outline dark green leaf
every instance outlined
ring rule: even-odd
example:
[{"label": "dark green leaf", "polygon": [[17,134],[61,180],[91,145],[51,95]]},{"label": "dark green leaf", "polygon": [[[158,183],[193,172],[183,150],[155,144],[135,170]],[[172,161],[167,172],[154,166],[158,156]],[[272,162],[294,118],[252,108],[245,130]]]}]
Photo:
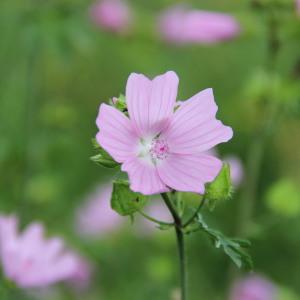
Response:
[{"label": "dark green leaf", "polygon": [[199,229],[201,230],[209,236],[215,247],[223,250],[225,254],[229,256],[232,260],[239,268],[243,267],[248,270],[251,270],[253,266],[252,260],[249,254],[245,252],[242,248],[247,248],[251,246],[250,242],[242,239],[229,238],[219,231],[213,229],[208,226],[203,219],[201,214],[198,214],[197,221],[199,225]]},{"label": "dark green leaf", "polygon": [[111,207],[118,213],[123,216],[131,215],[142,208],[146,203],[147,199],[147,197],[141,194],[131,191],[129,187],[129,183],[127,181],[123,180],[118,180],[113,183],[113,189],[111,201]]}]

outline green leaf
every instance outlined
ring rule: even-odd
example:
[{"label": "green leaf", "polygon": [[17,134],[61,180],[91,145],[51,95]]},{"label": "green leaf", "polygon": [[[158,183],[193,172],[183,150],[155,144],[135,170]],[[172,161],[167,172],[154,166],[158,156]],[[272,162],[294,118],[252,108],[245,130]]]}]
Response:
[{"label": "green leaf", "polygon": [[[211,228],[205,223],[201,214],[198,214],[197,219],[196,219],[199,226],[198,230],[201,230],[209,236],[214,246],[219,249],[222,249],[226,255],[230,257],[233,262],[240,268],[243,267],[248,270],[252,270],[253,266],[252,260],[249,254],[244,251],[243,248],[247,248],[251,246],[251,244],[249,241],[241,239],[230,238],[226,236],[221,232]],[[192,225],[195,226],[195,224]]]},{"label": "green leaf", "polygon": [[98,153],[90,158],[92,161],[101,166],[108,168],[115,168],[120,165],[119,164],[100,146],[94,138],[92,141],[92,142],[95,149]]},{"label": "green leaf", "polygon": [[116,211],[119,215],[125,216],[132,215],[139,210],[146,204],[147,198],[147,197],[141,194],[131,191],[129,187],[129,183],[127,181],[123,180],[116,180],[113,184],[113,189],[111,201],[111,205],[112,209]]},{"label": "green leaf", "polygon": [[224,163],[222,168],[221,170],[215,179],[211,182],[206,184],[205,187],[205,197],[208,201],[208,205],[211,211],[212,210],[213,210],[216,204],[220,201],[229,199],[231,197],[232,189],[230,171],[230,167],[228,163]]}]

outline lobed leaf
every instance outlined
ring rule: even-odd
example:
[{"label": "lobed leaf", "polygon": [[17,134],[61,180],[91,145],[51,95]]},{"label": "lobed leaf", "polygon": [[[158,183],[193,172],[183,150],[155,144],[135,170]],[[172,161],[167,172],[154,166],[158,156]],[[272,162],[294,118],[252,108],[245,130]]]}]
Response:
[{"label": "lobed leaf", "polygon": [[119,214],[123,216],[131,216],[145,205],[147,201],[147,197],[141,194],[133,192],[134,191],[130,190],[128,181],[122,180],[116,180],[113,184],[113,188],[111,200],[111,205],[112,209],[116,211]]}]

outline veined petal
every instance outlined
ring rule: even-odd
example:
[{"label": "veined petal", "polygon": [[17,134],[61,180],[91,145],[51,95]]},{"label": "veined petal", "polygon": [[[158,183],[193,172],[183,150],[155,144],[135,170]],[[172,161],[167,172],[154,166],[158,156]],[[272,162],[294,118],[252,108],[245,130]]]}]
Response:
[{"label": "veined petal", "polygon": [[138,139],[135,133],[131,123],[127,117],[115,108],[105,104],[101,104],[98,116],[96,122],[99,129],[100,130],[97,134],[96,138],[98,143],[118,162],[123,162],[134,154],[135,148],[137,144]]},{"label": "veined petal", "polygon": [[166,160],[157,167],[158,173],[161,179],[167,186],[179,191],[194,192],[203,194],[205,189],[204,184],[211,181],[216,177],[220,170],[222,166],[222,162],[218,159],[212,156],[204,154],[190,155],[170,154]]},{"label": "veined petal", "polygon": [[135,125],[136,130],[140,136],[158,132],[164,129],[166,122],[172,115],[176,99],[179,80],[175,72],[169,71],[162,75],[155,77],[152,81],[143,75],[134,73],[129,76],[126,88],[126,99],[130,118]]},{"label": "veined petal", "polygon": [[154,166],[148,164],[142,161],[137,158],[133,158],[125,162],[122,166],[122,171],[126,171],[128,174],[130,182],[130,187],[133,191],[141,193],[147,195],[156,194],[169,191],[168,189],[162,181],[159,176],[157,170]]},{"label": "veined petal", "polygon": [[168,128],[163,134],[163,135],[168,141],[171,153],[192,154],[202,152],[208,150],[218,144],[227,141],[232,138],[233,133],[231,128],[222,124],[222,122],[216,119],[217,106],[215,102],[212,89],[206,89],[181,104],[181,105],[175,113]]}]

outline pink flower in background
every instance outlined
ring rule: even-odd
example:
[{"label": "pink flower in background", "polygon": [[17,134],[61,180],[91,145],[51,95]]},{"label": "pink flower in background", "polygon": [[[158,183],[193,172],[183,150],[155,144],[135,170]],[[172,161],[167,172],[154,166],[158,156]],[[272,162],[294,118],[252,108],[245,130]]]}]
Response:
[{"label": "pink flower in background", "polygon": [[241,161],[238,157],[234,156],[228,156],[222,159],[230,165],[230,171],[232,184],[236,187],[240,185],[244,177],[244,172],[243,165]]},{"label": "pink flower in background", "polygon": [[181,44],[192,44],[196,43],[205,44],[211,44],[231,39],[240,34],[240,24],[230,15],[220,13],[197,10],[190,10],[181,6],[176,6],[164,12],[160,18],[159,27],[160,34],[167,42]]},{"label": "pink flower in background", "polygon": [[18,233],[17,229],[18,225],[18,221],[16,217],[12,216],[0,216],[0,257],[4,273],[7,278],[15,282],[20,288],[38,288],[47,286],[72,277],[77,268],[78,260],[77,256],[71,252],[65,250],[62,240],[58,238],[54,238],[46,240],[44,236],[44,229],[42,225],[38,223],[33,223],[26,228],[23,233]]},{"label": "pink flower in background", "polygon": [[233,133],[231,128],[223,125],[215,116],[218,108],[214,100],[212,89],[206,89],[184,102],[174,113],[179,79],[175,73],[171,71],[156,77],[152,81],[143,75],[134,73],[129,76],[126,88],[126,96],[129,118],[113,107],[105,104],[101,104],[96,123],[99,129],[96,138],[98,142],[117,162],[122,163],[122,170],[128,173],[132,190],[146,194],[154,194],[168,191],[170,188],[180,191],[203,193],[205,183],[213,180],[220,170],[222,163],[219,159],[204,153],[216,145],[231,139]]},{"label": "pink flower in background", "polygon": [[[173,222],[173,219],[169,211],[165,205],[161,200],[162,199],[153,199],[149,205],[147,206],[145,210],[146,214],[160,221],[169,223]],[[144,234],[146,232],[150,233],[153,232],[157,225],[157,224],[154,223],[150,221],[143,217],[142,222],[142,226],[144,230]]]},{"label": "pink flower in background", "polygon": [[92,268],[89,262],[79,256],[77,258],[77,267],[75,271],[72,276],[68,279],[68,283],[75,289],[79,291],[81,291],[85,290],[89,287],[91,279],[92,273]]},{"label": "pink flower in background", "polygon": [[92,20],[96,25],[101,27],[107,30],[120,33],[124,33],[129,29],[130,25],[132,19],[130,10],[128,6],[124,1],[120,0],[100,0],[91,6],[90,15]]},{"label": "pink flower in background", "polygon": [[78,210],[76,220],[76,229],[79,234],[83,236],[96,237],[100,237],[108,234],[120,227],[123,221],[123,219],[112,209],[110,205],[110,201],[112,190],[112,184],[108,184],[106,185],[100,186],[92,193],[84,204]]},{"label": "pink flower in background", "polygon": [[231,293],[230,300],[275,300],[276,295],[276,291],[275,287],[271,282],[264,278],[257,275],[253,275],[237,281],[233,287]]},{"label": "pink flower in background", "polygon": [[296,0],[296,10],[298,15],[300,15],[300,0]]}]

